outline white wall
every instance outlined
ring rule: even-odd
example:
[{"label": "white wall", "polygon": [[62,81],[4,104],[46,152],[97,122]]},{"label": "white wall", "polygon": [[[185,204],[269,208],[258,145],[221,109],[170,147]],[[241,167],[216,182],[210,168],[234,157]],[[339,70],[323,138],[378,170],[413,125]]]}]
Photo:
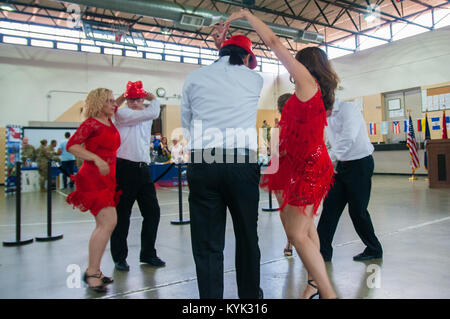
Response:
[{"label": "white wall", "polygon": [[400,40],[332,60],[333,65],[341,79],[341,84],[345,89],[336,94],[343,99],[411,88],[442,83],[450,81],[450,26]]},{"label": "white wall", "polygon": [[[52,121],[76,102],[83,99],[88,91],[97,87],[110,87],[117,96],[124,91],[127,81],[142,80],[146,89],[153,91],[159,87],[165,87],[168,96],[181,93],[184,80],[190,72],[200,67],[196,65],[148,60],[138,58],[124,57],[1,44],[0,49],[0,92],[1,96],[0,109],[0,127],[9,124],[27,125],[29,121]],[[332,60],[333,64],[341,79],[344,90],[337,93],[340,98],[348,98],[435,84],[450,81],[450,26],[384,45]],[[276,75],[263,72],[264,86],[260,101],[259,108],[268,109],[276,109],[276,101],[279,95],[293,90],[288,74]],[[179,104],[179,99],[171,99],[163,102],[172,105]]]},{"label": "white wall", "polygon": [[[142,59],[76,52],[21,46],[6,45],[1,44],[0,49],[0,91],[2,97],[0,107],[1,113],[0,126],[11,123],[23,125],[27,125],[29,121],[52,121],[79,100],[84,100],[87,92],[98,87],[111,88],[116,96],[120,95],[125,89],[127,81],[133,81],[142,80],[145,88],[154,92],[159,87],[165,87],[168,96],[181,93],[183,82],[187,74],[200,66],[187,64],[146,60]],[[178,105],[171,99],[165,102]],[[50,91],[51,98],[46,98]],[[50,117],[48,118],[48,108]]]},{"label": "white wall", "polygon": [[[133,81],[142,80],[145,88],[154,92],[159,87],[165,87],[167,96],[180,95],[185,78],[192,71],[200,67],[199,65],[149,60],[137,58],[58,50],[14,45],[0,44],[0,92],[1,96],[0,109],[2,115],[0,119],[0,127],[9,124],[28,125],[28,121],[41,121],[54,120],[79,100],[83,100],[89,91],[98,87],[111,88],[116,96],[120,95],[125,89],[127,81]],[[264,87],[261,98],[260,107],[275,109],[277,95],[273,93],[276,85],[276,75],[264,73]],[[168,100],[163,99],[160,101],[172,105],[180,104],[179,98],[172,98]]]}]

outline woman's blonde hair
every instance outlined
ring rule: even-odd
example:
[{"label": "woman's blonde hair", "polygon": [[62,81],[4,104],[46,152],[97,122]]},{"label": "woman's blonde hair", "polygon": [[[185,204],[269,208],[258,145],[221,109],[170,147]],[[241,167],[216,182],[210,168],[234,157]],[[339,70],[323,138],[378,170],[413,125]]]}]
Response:
[{"label": "woman's blonde hair", "polygon": [[83,117],[87,119],[98,116],[101,112],[104,106],[107,102],[112,91],[108,89],[104,88],[98,88],[89,92],[85,100],[85,104],[83,108]]}]

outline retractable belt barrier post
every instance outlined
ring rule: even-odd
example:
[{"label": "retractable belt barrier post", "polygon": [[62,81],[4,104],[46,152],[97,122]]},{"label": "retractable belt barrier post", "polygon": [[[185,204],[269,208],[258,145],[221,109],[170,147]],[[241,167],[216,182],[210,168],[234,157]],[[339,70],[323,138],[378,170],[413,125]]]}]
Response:
[{"label": "retractable belt barrier post", "polygon": [[178,169],[178,195],[179,201],[179,219],[177,220],[173,220],[172,219],[171,224],[180,225],[189,224],[190,222],[190,220],[189,219],[185,220],[183,220],[182,208],[182,189],[181,170],[182,164],[176,164],[176,165]]},{"label": "retractable belt barrier post", "polygon": [[33,238],[21,239],[21,162],[16,162],[16,239],[12,241],[4,241],[3,244],[5,246],[18,246],[28,244],[33,242]]},{"label": "retractable belt barrier post", "polygon": [[269,190],[269,207],[262,208],[263,211],[273,212],[274,211],[278,211],[279,209],[279,207],[273,207],[272,204],[272,192],[273,191]]},{"label": "retractable belt barrier post", "polygon": [[52,235],[52,170],[51,172],[52,166],[52,161],[48,161],[47,166],[48,171],[47,178],[47,235],[36,237],[36,241],[49,241],[58,240],[63,238],[63,235],[61,234]]},{"label": "retractable belt barrier post", "polygon": [[[269,190],[269,207],[264,207],[263,206],[262,211],[270,212],[277,211],[279,210],[279,207],[273,207],[272,202],[272,192],[273,191]],[[261,169],[263,165],[261,163],[260,167]]]}]

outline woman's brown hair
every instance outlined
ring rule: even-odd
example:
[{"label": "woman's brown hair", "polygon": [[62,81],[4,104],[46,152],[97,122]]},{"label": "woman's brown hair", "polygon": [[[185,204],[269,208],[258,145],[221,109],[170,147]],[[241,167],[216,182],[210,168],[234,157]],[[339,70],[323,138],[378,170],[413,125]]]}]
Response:
[{"label": "woman's brown hair", "polygon": [[321,49],[317,47],[307,47],[297,52],[295,58],[306,67],[311,74],[318,82],[320,87],[325,108],[325,110],[331,110],[335,100],[335,91],[339,82],[339,78],[338,76],[332,67],[325,52]]},{"label": "woman's brown hair", "polygon": [[289,100],[292,95],[291,93],[287,93],[280,95],[277,100],[277,107],[280,114],[281,114],[285,104]]}]

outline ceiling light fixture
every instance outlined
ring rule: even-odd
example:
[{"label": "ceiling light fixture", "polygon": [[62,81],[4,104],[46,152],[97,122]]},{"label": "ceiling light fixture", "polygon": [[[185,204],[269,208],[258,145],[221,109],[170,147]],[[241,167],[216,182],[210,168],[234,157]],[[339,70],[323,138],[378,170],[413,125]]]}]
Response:
[{"label": "ceiling light fixture", "polygon": [[164,29],[161,29],[161,34],[166,35],[170,35],[172,34],[170,29],[166,28],[162,28]]},{"label": "ceiling light fixture", "polygon": [[4,3],[0,5],[0,9],[5,11],[9,11],[11,12],[16,10],[14,6],[10,4],[6,3]]},{"label": "ceiling light fixture", "polygon": [[365,21],[369,22],[369,23],[374,21],[375,20],[379,17],[379,6],[375,5],[377,4],[372,4],[367,7],[367,10],[368,12],[364,14],[364,17]]},{"label": "ceiling light fixture", "polygon": [[364,16],[364,19],[368,22],[372,22],[376,19],[376,15],[372,12],[368,13],[367,12]]}]

